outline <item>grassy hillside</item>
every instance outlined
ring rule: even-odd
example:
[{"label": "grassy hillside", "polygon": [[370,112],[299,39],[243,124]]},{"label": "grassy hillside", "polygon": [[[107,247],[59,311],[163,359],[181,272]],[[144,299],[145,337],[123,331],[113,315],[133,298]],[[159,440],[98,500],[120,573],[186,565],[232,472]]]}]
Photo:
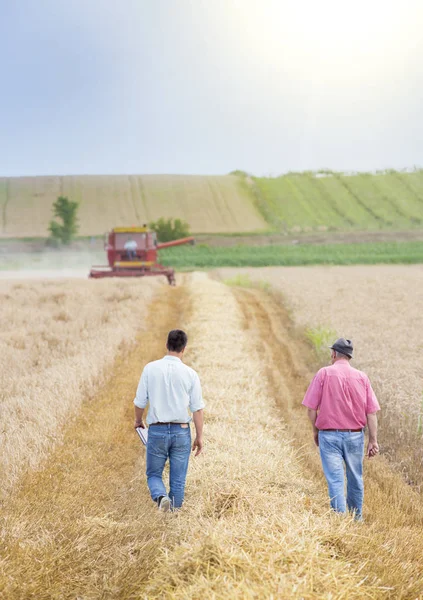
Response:
[{"label": "grassy hillside", "polygon": [[242,180],[235,176],[210,176],[156,175],[136,176],[81,176],[0,178],[0,235],[12,237],[44,236],[48,234],[48,224],[52,214],[51,207],[57,196],[64,195],[79,202],[80,235],[99,235],[112,227],[144,223],[162,217],[178,217],[188,221],[193,232],[215,233],[224,232],[247,232],[266,229],[268,225],[255,206],[251,192]]},{"label": "grassy hillside", "polygon": [[366,230],[389,229],[408,229],[414,227],[421,227],[423,223],[423,169],[410,173],[391,171],[378,174],[360,174],[350,175],[329,172],[316,174],[311,172],[299,173],[292,173],[276,178],[247,178],[255,197],[257,205],[265,218],[274,229],[289,231],[332,230],[344,230],[357,229]]}]

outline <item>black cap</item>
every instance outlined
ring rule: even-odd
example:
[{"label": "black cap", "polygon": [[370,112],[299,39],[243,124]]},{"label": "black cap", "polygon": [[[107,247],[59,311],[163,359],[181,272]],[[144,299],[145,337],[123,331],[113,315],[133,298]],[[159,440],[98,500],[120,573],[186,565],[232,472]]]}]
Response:
[{"label": "black cap", "polygon": [[344,338],[339,338],[339,339],[335,341],[333,345],[330,348],[351,358],[353,358],[353,346],[352,341]]}]

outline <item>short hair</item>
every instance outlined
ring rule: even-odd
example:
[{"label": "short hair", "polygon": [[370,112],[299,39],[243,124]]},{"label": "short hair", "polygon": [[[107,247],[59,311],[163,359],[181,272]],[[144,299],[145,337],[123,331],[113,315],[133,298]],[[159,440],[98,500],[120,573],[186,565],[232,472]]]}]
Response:
[{"label": "short hair", "polygon": [[351,357],[346,354],[343,353],[338,351],[335,351],[335,354],[337,358],[345,358],[349,360],[351,360]]},{"label": "short hair", "polygon": [[186,347],[188,339],[187,335],[184,331],[177,329],[171,330],[168,334],[167,343],[167,347],[169,351],[180,352]]}]

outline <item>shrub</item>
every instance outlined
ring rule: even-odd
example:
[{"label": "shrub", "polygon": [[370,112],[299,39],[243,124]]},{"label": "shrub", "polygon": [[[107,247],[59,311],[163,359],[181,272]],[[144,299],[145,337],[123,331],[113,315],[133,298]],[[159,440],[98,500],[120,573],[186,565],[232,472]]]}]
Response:
[{"label": "shrub", "polygon": [[51,235],[51,241],[60,242],[64,244],[69,244],[74,237],[78,230],[77,215],[78,203],[75,201],[70,201],[67,197],[59,196],[53,205],[53,212],[55,217],[62,220],[62,224],[54,220],[50,221],[49,228]]},{"label": "shrub", "polygon": [[232,175],[241,177],[245,178],[249,176],[249,173],[243,170],[237,169],[230,172],[229,175]]},{"label": "shrub", "polygon": [[174,219],[171,218],[167,219],[161,218],[156,221],[149,224],[150,229],[156,232],[159,242],[166,242],[186,237],[190,235],[190,227],[188,223],[178,218]]}]

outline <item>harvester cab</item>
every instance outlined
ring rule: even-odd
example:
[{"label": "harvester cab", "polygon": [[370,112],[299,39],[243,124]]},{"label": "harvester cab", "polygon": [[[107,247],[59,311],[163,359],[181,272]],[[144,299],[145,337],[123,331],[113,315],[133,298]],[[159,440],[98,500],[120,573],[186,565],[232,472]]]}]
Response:
[{"label": "harvester cab", "polygon": [[190,237],[163,243],[159,243],[155,232],[149,230],[147,226],[141,227],[116,227],[106,234],[105,249],[107,253],[108,265],[93,266],[88,277],[94,278],[115,277],[135,277],[163,275],[167,277],[169,284],[175,285],[175,275],[173,269],[162,265],[157,261],[157,251],[163,248],[185,244],[195,244],[194,238]]}]

